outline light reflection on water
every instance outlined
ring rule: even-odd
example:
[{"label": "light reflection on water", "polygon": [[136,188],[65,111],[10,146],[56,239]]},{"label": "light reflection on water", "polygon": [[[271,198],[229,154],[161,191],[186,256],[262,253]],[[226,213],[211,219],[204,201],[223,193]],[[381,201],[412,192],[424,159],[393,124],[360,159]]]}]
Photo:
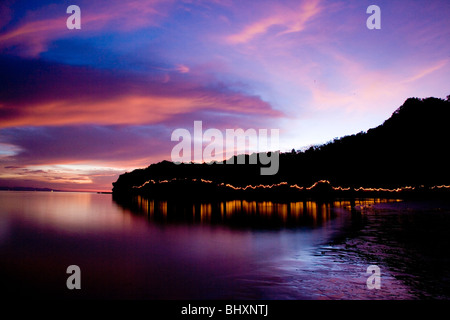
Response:
[{"label": "light reflection on water", "polygon": [[[447,230],[450,225],[449,206],[433,203],[411,203],[382,199],[284,202],[236,200],[232,201],[179,203],[137,197],[126,205],[113,202],[110,195],[84,193],[0,192],[0,261],[1,287],[12,295],[31,297],[56,297],[182,299],[387,299],[448,298],[450,289],[448,263],[450,241]],[[78,264],[82,271],[82,290],[73,293],[65,288],[65,270],[69,264]],[[373,263],[382,269],[382,290],[368,290],[366,286],[366,268]]]},{"label": "light reflection on water", "polygon": [[312,201],[285,203],[275,203],[268,201],[258,201],[234,200],[212,203],[182,203],[171,201],[161,201],[138,196],[134,198],[130,207],[134,210],[141,212],[148,217],[149,220],[162,221],[176,221],[210,223],[234,223],[241,226],[246,225],[260,227],[262,222],[266,222],[268,226],[276,227],[281,224],[285,226],[297,226],[309,220],[315,225],[320,221],[325,221],[330,219],[331,215],[330,204],[318,204]]},{"label": "light reflection on water", "polygon": [[164,222],[174,222],[179,221],[183,222],[216,223],[232,225],[239,227],[267,228],[272,229],[282,227],[318,226],[335,217],[337,211],[342,210],[351,212],[360,211],[369,208],[375,204],[399,202],[399,199],[380,199],[376,198],[368,199],[337,200],[331,201],[308,201],[310,200],[283,203],[268,201],[234,200],[211,202],[186,201],[182,202],[152,199],[137,195],[128,203],[121,205],[144,215],[151,221]]}]

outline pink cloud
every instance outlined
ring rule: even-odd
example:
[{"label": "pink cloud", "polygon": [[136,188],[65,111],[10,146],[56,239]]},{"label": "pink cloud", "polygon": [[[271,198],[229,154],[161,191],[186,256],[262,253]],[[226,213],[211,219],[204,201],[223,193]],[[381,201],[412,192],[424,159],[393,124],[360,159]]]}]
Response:
[{"label": "pink cloud", "polygon": [[268,33],[271,28],[275,26],[281,27],[285,30],[276,33],[277,36],[295,32],[299,32],[305,29],[307,23],[322,11],[319,0],[315,0],[311,1],[303,1],[297,8],[293,9],[279,5],[273,8],[267,8],[271,11],[269,15],[249,24],[243,28],[243,30],[235,34],[229,35],[226,39],[228,43],[233,44],[247,43],[258,36]]},{"label": "pink cloud", "polygon": [[[32,126],[55,126],[88,124],[111,125],[128,125],[155,124],[170,120],[173,116],[192,113],[196,111],[209,109],[209,111],[252,114],[260,116],[279,117],[281,113],[271,109],[269,105],[256,97],[251,97],[238,93],[226,94],[205,90],[200,88],[194,92],[176,93],[176,86],[173,86],[173,95],[135,95],[131,94],[109,98],[98,99],[98,97],[91,97],[95,100],[88,101],[89,97],[77,101],[73,99],[57,99],[46,102],[35,101],[34,103],[20,106],[12,105],[3,107],[5,113],[11,110],[11,114],[16,113],[5,119],[0,120],[0,126],[4,128],[9,127]],[[11,109],[20,108],[19,112]]]},{"label": "pink cloud", "polygon": [[[9,47],[18,46],[20,49],[19,55],[26,57],[35,57],[47,50],[48,44],[53,40],[75,35],[80,36],[87,36],[106,29],[123,32],[130,31],[151,26],[157,26],[166,15],[172,1],[155,0],[137,1],[117,1],[80,1],[76,4],[81,8],[81,30],[68,30],[66,26],[66,21],[69,16],[66,12],[66,8],[63,4],[47,6],[38,10],[29,13],[14,26],[9,27],[6,31],[0,34],[0,50],[4,50]],[[11,13],[7,11],[3,10],[6,19]]]},{"label": "pink cloud", "polygon": [[188,73],[190,72],[190,68],[184,65],[177,65],[176,70],[181,73]]},{"label": "pink cloud", "polygon": [[[173,74],[169,82],[161,81],[128,73],[114,73],[82,67],[73,67],[43,62],[5,59],[0,70],[5,78],[5,85],[2,89],[0,127],[84,125],[85,124],[112,125],[135,125],[164,123],[176,117],[207,110],[211,113],[247,114],[260,118],[281,117],[282,113],[260,98],[228,89],[225,85],[204,85],[201,76],[185,79],[183,75]],[[26,77],[27,81],[22,81]]]}]

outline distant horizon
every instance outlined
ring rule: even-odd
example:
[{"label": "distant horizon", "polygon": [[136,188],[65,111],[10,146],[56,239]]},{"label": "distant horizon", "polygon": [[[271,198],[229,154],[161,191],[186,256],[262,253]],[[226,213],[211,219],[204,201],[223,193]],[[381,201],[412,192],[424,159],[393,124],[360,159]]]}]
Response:
[{"label": "distant horizon", "polygon": [[[397,2],[381,0],[374,3],[367,1],[297,0],[272,0],[252,1],[245,4],[238,0],[216,1],[149,0],[137,1],[76,1],[82,15],[75,17],[67,12],[69,3],[24,1],[0,3],[0,72],[3,82],[0,92],[0,185],[98,192],[109,192],[114,181],[123,173],[171,158],[171,151],[176,142],[171,141],[171,133],[177,129],[192,130],[194,121],[202,121],[204,129],[278,129],[280,133],[280,151],[299,150],[379,126],[409,97],[444,99],[449,94],[450,72],[450,19],[450,1],[438,0],[423,3],[415,1]],[[366,11],[371,4],[381,8],[379,28],[369,29],[370,14]]]},{"label": "distant horizon", "polygon": [[[20,187],[0,186],[0,191],[16,191],[21,192],[19,191],[28,192],[78,192],[99,193],[111,193],[111,190],[68,190],[70,189],[62,190],[46,188],[40,188],[29,186],[31,187]],[[34,190],[26,190],[28,189],[36,189]],[[16,190],[18,189],[25,189],[23,190]]]}]

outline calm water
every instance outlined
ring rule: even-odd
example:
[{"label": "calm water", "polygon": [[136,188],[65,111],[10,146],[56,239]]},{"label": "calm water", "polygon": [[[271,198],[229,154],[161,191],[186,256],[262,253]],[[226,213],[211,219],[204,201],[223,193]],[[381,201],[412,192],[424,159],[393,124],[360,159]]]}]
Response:
[{"label": "calm water", "polygon": [[[450,205],[437,202],[405,202],[376,199],[353,201],[271,203],[273,202],[227,201],[215,203],[178,203],[148,200],[138,197],[126,205],[114,203],[111,195],[84,193],[4,192],[0,193],[0,283],[2,290],[11,296],[33,298],[116,298],[185,299],[448,299],[450,295]],[[67,267],[74,264],[81,268],[81,290],[66,289]],[[378,265],[381,270],[381,289],[368,290],[366,281],[369,276],[366,272],[368,265]]]}]

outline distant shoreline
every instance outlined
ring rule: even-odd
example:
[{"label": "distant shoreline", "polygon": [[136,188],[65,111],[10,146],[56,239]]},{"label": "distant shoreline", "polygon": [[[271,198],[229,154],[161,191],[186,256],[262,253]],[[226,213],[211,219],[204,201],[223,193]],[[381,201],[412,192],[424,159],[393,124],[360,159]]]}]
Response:
[{"label": "distant shoreline", "polygon": [[350,198],[375,198],[398,199],[450,199],[450,186],[412,187],[401,187],[392,189],[380,188],[333,187],[329,181],[319,181],[308,187],[302,187],[285,183],[281,183],[272,185],[264,185],[241,187],[236,187],[228,184],[218,183],[201,179],[174,179],[170,181],[151,181],[146,183],[139,187],[133,187],[127,190],[112,193],[115,198],[127,198],[139,195],[148,198],[160,199],[199,200],[225,200],[229,199],[266,200],[270,201],[277,200],[294,200],[317,199],[321,200]]},{"label": "distant shoreline", "polygon": [[33,192],[56,192],[60,193],[64,192],[68,192],[72,193],[77,192],[87,193],[106,194],[112,194],[112,191],[99,191],[79,190],[63,190],[44,188],[23,187],[0,187],[0,191],[12,191]]},{"label": "distant shoreline", "polygon": [[0,187],[0,191],[30,191],[49,192],[60,192],[63,190],[59,190],[47,188],[43,188],[25,187]]}]

